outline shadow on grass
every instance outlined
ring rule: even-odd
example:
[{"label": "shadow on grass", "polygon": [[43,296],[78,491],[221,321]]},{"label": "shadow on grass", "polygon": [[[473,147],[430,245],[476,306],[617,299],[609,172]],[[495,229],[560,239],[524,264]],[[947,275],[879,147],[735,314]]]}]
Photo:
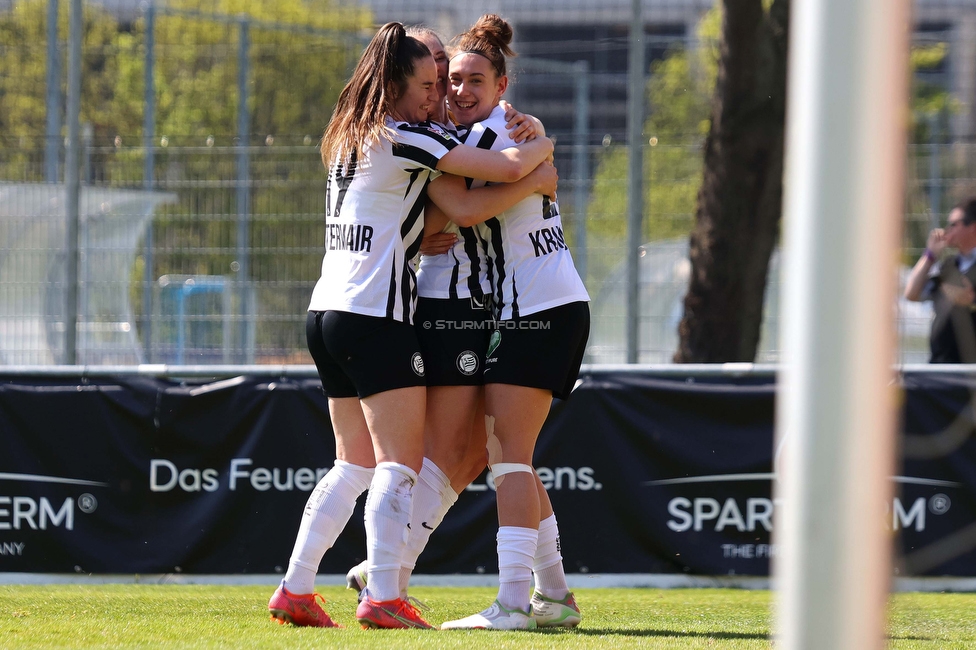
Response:
[{"label": "shadow on grass", "polygon": [[[759,640],[773,640],[772,634],[750,633],[724,632],[696,632],[665,630],[642,629],[598,628],[588,628],[564,629],[548,628],[538,629],[533,632],[544,634],[571,634],[593,636],[663,637],[708,638],[719,640],[744,639]],[[927,637],[907,635],[885,635],[887,641],[935,641],[934,637]]]},{"label": "shadow on grass", "polygon": [[536,630],[538,633],[549,634],[573,634],[593,636],[610,636],[655,637],[677,637],[727,639],[745,639],[768,640],[772,638],[770,634],[725,632],[695,632],[668,630],[605,628],[586,628],[571,630],[563,630],[548,628]]}]

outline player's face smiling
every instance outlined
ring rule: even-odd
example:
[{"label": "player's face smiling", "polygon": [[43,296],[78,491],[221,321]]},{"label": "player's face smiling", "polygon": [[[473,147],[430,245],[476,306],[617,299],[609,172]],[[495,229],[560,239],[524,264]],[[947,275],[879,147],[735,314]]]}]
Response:
[{"label": "player's face smiling", "polygon": [[455,118],[460,124],[469,125],[487,118],[498,102],[507,87],[507,77],[498,77],[491,63],[482,55],[471,53],[460,53],[450,60],[448,100]]},{"label": "player's face smiling", "polygon": [[437,69],[432,57],[424,57],[414,62],[414,74],[408,77],[406,87],[402,95],[397,98],[394,105],[393,117],[399,120],[414,123],[426,121],[428,117],[428,112],[438,100],[438,94],[436,86],[437,78]]},{"label": "player's face smiling", "polygon": [[430,50],[435,62],[437,69],[437,80],[438,100],[442,102],[446,95],[446,81],[448,73],[448,58],[443,46],[439,40],[428,34],[419,38]]}]

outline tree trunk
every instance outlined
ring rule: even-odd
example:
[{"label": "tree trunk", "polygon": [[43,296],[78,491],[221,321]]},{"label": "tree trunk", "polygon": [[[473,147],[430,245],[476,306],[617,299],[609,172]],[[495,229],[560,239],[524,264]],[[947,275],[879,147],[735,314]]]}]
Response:
[{"label": "tree trunk", "polygon": [[723,0],[723,24],[718,77],[714,96],[711,127],[705,143],[703,182],[697,199],[696,224],[690,238],[691,277],[679,329],[679,346],[673,360],[678,363],[710,363],[754,360],[760,336],[764,290],[771,252],[778,238],[781,210],[786,87],[787,32],[789,0],[775,0],[767,13],[763,8],[763,0]]}]

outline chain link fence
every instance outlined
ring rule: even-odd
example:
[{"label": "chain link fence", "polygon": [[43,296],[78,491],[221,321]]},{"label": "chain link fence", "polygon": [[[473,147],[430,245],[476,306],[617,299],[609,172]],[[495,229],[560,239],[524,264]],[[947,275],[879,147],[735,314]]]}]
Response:
[{"label": "chain link fence", "polygon": [[[195,3],[84,3],[81,115],[81,193],[79,220],[77,363],[89,364],[309,363],[304,341],[304,309],[319,274],[323,244],[325,179],[317,147],[334,101],[374,24],[394,19],[428,23],[448,39],[490,8],[512,21],[516,34],[510,98],[520,110],[539,116],[555,140],[562,212],[568,241],[592,298],[593,326],[586,362],[617,363],[625,360],[627,221],[627,81],[629,2],[499,2],[461,7],[452,2],[239,2],[203,0]],[[18,0],[0,14],[0,364],[59,364],[65,360],[66,214],[64,176],[68,21],[66,0]],[[690,270],[687,254],[698,188],[719,21],[708,0],[664,0],[645,3],[643,48],[647,69],[645,94],[643,247],[639,250],[639,361],[668,363],[677,345],[677,326]],[[910,268],[923,248],[926,234],[958,199],[976,191],[972,103],[976,55],[976,2],[918,0],[912,129],[907,183],[904,264]],[[899,302],[903,361],[925,361],[930,313],[925,304]],[[777,361],[779,260],[773,255],[758,362]],[[59,17],[52,41],[48,29],[51,14]]]}]

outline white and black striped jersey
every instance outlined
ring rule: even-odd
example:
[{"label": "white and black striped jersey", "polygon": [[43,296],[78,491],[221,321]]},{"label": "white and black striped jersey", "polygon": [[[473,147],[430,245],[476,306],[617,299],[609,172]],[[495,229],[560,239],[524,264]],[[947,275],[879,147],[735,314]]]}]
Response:
[{"label": "white and black striped jersey", "polygon": [[[487,275],[491,285],[496,316],[502,320],[509,320],[573,302],[590,300],[576,269],[566,242],[557,203],[535,193],[505,212],[476,226],[488,260]],[[473,126],[463,139],[465,144],[493,150],[502,150],[517,144],[509,137],[503,110],[497,106],[487,119]],[[483,181],[472,181],[469,186],[484,185]]]},{"label": "white and black striped jersey", "polygon": [[442,232],[454,233],[459,239],[447,253],[430,256],[422,255],[417,274],[418,295],[425,298],[455,299],[476,298],[480,304],[490,291],[490,284],[487,279],[486,266],[482,242],[475,228],[469,227],[460,227],[450,221]]},{"label": "white and black striped jersey", "polygon": [[[447,225],[441,232],[456,234],[458,240],[450,251],[444,254],[421,257],[417,273],[418,295],[425,298],[450,299],[462,299],[474,297],[481,303],[490,291],[490,284],[487,279],[483,245],[474,227],[460,227],[449,221]],[[462,127],[459,133],[457,125],[440,125],[463,142],[468,130]]]},{"label": "white and black striped jersey", "polygon": [[394,143],[382,137],[379,143],[341,163],[330,165],[326,197],[326,235],[321,277],[315,285],[309,307],[310,311],[336,310],[412,323],[417,294],[416,279],[410,262],[419,250],[423,229],[423,217],[427,186],[440,159],[459,142],[442,128],[427,123],[412,125],[387,118],[386,125],[394,131]]}]

